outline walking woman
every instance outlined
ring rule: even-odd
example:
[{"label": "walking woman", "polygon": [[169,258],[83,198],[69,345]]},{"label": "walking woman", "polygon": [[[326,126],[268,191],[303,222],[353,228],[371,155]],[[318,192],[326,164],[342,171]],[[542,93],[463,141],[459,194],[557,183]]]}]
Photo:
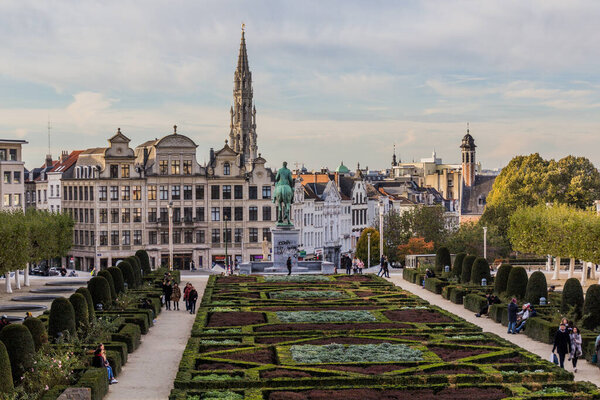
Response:
[{"label": "walking woman", "polygon": [[571,352],[571,339],[569,334],[564,323],[561,323],[559,329],[555,334],[553,347],[552,352],[556,351],[558,352],[560,367],[564,369],[564,363],[565,355]]},{"label": "walking woman", "polygon": [[177,283],[173,284],[171,299],[173,302],[173,309],[175,310],[179,310],[179,301],[181,297],[181,291]]},{"label": "walking woman", "polygon": [[577,363],[578,359],[582,354],[582,339],[578,327],[573,327],[570,335],[571,347],[570,358],[573,364],[574,372],[577,372]]}]

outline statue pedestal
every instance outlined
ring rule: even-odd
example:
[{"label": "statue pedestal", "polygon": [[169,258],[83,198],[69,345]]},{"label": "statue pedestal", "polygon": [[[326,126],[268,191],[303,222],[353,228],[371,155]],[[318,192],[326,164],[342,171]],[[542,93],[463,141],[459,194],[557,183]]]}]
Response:
[{"label": "statue pedestal", "polygon": [[292,265],[292,272],[296,271],[298,267],[298,248],[300,236],[300,230],[292,227],[288,228],[277,227],[271,229],[272,239],[273,263],[273,268],[277,270],[287,272],[287,261],[288,257],[291,257]]}]

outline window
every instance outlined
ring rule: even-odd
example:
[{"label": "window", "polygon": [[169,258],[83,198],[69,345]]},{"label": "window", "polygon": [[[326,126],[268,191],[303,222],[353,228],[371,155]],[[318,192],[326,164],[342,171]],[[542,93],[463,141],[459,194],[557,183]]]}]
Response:
[{"label": "window", "polygon": [[88,188],[86,185],[84,188],[83,186],[84,194],[84,198],[87,202],[89,196],[88,195]]},{"label": "window", "polygon": [[90,233],[90,245],[95,245],[95,232],[93,231],[88,232]]},{"label": "window", "polygon": [[200,222],[204,222],[205,220],[205,216],[204,207],[196,207],[196,221]]},{"label": "window", "polygon": [[192,222],[193,220],[193,208],[191,207],[185,207],[184,210],[184,221],[187,222]]},{"label": "window", "polygon": [[161,239],[161,244],[168,244],[169,242],[169,232],[167,231],[161,231],[160,235]]},{"label": "window", "polygon": [[195,188],[195,193],[196,191],[195,197],[196,195],[196,200],[203,200],[204,198],[204,186],[200,185],[197,185]]},{"label": "window", "polygon": [[9,149],[9,157],[10,161],[17,161],[17,150],[15,149]]},{"label": "window", "polygon": [[114,164],[111,164],[109,167],[110,173],[110,177],[111,179],[115,179],[118,178],[118,165]]},{"label": "window", "polygon": [[7,159],[7,154],[6,149],[0,149],[0,161],[6,161]]},{"label": "window", "polygon": [[122,196],[122,200],[126,201],[130,200],[130,187],[128,186],[123,186],[121,192]]},{"label": "window", "polygon": [[263,221],[271,221],[271,212],[272,208],[269,206],[263,206],[263,211],[262,209],[263,217]]},{"label": "window", "polygon": [[220,193],[218,185],[212,185],[211,188],[211,198],[212,200],[216,200],[220,199],[219,193]]},{"label": "window", "polygon": [[223,171],[224,175],[230,175],[230,164],[227,162],[226,161],[223,165]]},{"label": "window", "polygon": [[161,185],[160,188],[160,200],[168,200],[168,186]]},{"label": "window", "polygon": [[[69,194],[68,198],[69,200],[73,200],[73,187],[69,186]],[[40,191],[38,189],[38,202],[41,201]]]},{"label": "window", "polygon": [[130,165],[126,164],[122,164],[124,165],[121,165],[121,177],[124,178],[129,178],[130,176]]},{"label": "window", "polygon": [[133,200],[141,200],[142,196],[141,195],[141,186],[133,186]]},{"label": "window", "polygon": [[140,230],[135,230],[134,233],[134,239],[133,237],[134,243],[132,244],[137,245],[141,245],[142,243],[142,231]]},{"label": "window", "polygon": [[[93,187],[89,187],[89,198],[92,202],[94,199],[94,194]],[[57,187],[57,194],[58,192],[58,185]]]},{"label": "window", "polygon": [[16,183],[21,183],[21,172],[17,171],[14,172],[14,177],[13,182]]},{"label": "window", "polygon": [[189,244],[189,243],[193,243],[193,231],[191,230],[185,230],[184,233],[184,243]]},{"label": "window", "polygon": [[119,224],[119,209],[115,208],[112,208],[111,211],[111,223]]},{"label": "window", "polygon": [[254,243],[258,242],[258,228],[249,228],[249,242]]},{"label": "window", "polygon": [[3,180],[4,184],[10,184],[11,182],[11,172],[9,171],[5,171],[4,174],[4,178]]},{"label": "window", "polygon": [[243,186],[241,185],[235,185],[234,188],[234,198],[237,199],[243,199]]},{"label": "window", "polygon": [[258,207],[254,206],[250,206],[249,209],[249,220],[252,221],[257,221],[258,219]]},{"label": "window", "polygon": [[155,208],[150,208],[148,212],[148,222],[153,223],[155,223],[157,220],[157,209]]},{"label": "window", "polygon": [[9,194],[4,194],[3,197],[3,206],[7,207],[10,206],[11,206],[11,195]]},{"label": "window", "polygon": [[111,230],[111,245],[116,246],[120,245],[119,244],[119,231],[117,231],[113,230],[112,232]]},{"label": "window", "polygon": [[99,242],[100,246],[104,246],[108,245],[108,232],[106,231],[102,231],[101,230],[99,239],[100,243]]},{"label": "window", "polygon": [[158,236],[156,231],[150,231],[149,234],[149,244],[154,245],[158,244],[157,243],[157,236]]},{"label": "window", "polygon": [[184,185],[183,188],[183,192],[184,200],[192,200],[192,186],[190,185]]},{"label": "window", "polygon": [[21,206],[21,194],[13,194],[13,205],[16,206]]},{"label": "window", "polygon": [[269,242],[271,241],[271,233],[270,228],[263,228],[263,240],[265,240]]},{"label": "window", "polygon": [[243,207],[235,207],[234,213],[235,221],[243,221]]},{"label": "window", "polygon": [[181,208],[177,207],[173,208],[173,215],[172,213],[173,222],[177,222],[177,223],[181,221]]},{"label": "window", "polygon": [[168,160],[160,160],[159,163],[159,174],[162,175],[167,175],[168,173]]},{"label": "window", "polygon": [[[63,200],[67,200],[68,198],[68,190],[66,186],[63,189]],[[35,202],[35,191],[32,191],[32,202]]]},{"label": "window", "polygon": [[131,216],[130,213],[130,209],[128,208],[124,208],[121,210],[122,222],[123,223],[129,223],[130,221]]},{"label": "window", "polygon": [[74,244],[78,244],[79,242],[78,231],[76,230],[73,231],[74,235]]},{"label": "window", "polygon": [[133,222],[142,222],[142,215],[141,208],[134,208],[133,211]]},{"label": "window", "polygon": [[263,186],[262,189],[262,198],[265,199],[271,199],[271,186]]},{"label": "window", "polygon": [[249,186],[249,199],[257,199],[257,186]]},{"label": "window", "polygon": [[231,207],[223,207],[223,219],[229,221],[231,221]]},{"label": "window", "polygon": [[171,199],[174,200],[180,200],[181,196],[180,190],[181,192],[181,186],[177,185],[173,185],[171,188]]},{"label": "window", "polygon": [[171,174],[174,175],[179,175],[180,173],[180,161],[178,160],[173,160],[171,163]]},{"label": "window", "polygon": [[222,190],[223,194],[222,198],[227,200],[231,199],[231,185],[223,185]]},{"label": "window", "polygon": [[111,186],[110,189],[110,200],[113,201],[118,201],[119,189],[119,187],[117,186]]},{"label": "window", "polygon": [[123,231],[122,232],[123,235],[122,240],[122,244],[125,245],[131,245],[131,231],[127,230]]},{"label": "window", "polygon": [[192,173],[192,160],[184,160],[183,163],[183,174],[186,175],[191,175]]},{"label": "window", "polygon": [[157,198],[157,189],[156,185],[149,185],[147,191],[148,189],[148,200],[156,200]]},{"label": "window", "polygon": [[77,222],[79,221],[79,210],[80,209],[76,208],[74,210],[74,221]]},{"label": "window", "polygon": [[243,231],[242,228],[235,228],[234,235],[234,236],[235,243],[241,243],[242,241],[242,235]]},{"label": "window", "polygon": [[203,230],[199,230],[197,231],[196,232],[196,243],[200,244],[205,243],[205,231]]},{"label": "window", "polygon": [[220,243],[220,229],[212,229],[211,240],[212,243]]},{"label": "window", "polygon": [[211,221],[220,221],[220,208],[218,207],[212,207],[211,210]]},{"label": "window", "polygon": [[168,222],[169,219],[168,214],[168,208],[164,207],[163,207],[161,208],[160,209],[160,221],[163,222]]},{"label": "window", "polygon": [[108,210],[105,208],[103,208],[99,210],[99,222],[102,223],[107,223],[108,221]]},{"label": "window", "polygon": [[90,223],[94,223],[94,209],[90,209],[89,211],[90,219]]},{"label": "window", "polygon": [[[79,186],[79,200],[84,200],[83,195],[83,187]],[[44,190],[44,201],[45,203],[47,198],[46,195],[46,190]]]}]

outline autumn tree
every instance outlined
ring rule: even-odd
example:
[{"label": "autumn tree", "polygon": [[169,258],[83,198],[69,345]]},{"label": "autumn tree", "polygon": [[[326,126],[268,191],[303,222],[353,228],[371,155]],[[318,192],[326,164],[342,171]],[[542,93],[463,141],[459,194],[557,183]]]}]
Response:
[{"label": "autumn tree", "polygon": [[434,249],[434,242],[427,242],[424,238],[420,237],[413,237],[409,239],[407,244],[400,245],[398,248],[398,254],[401,260],[404,262],[406,256],[416,254],[431,254]]}]

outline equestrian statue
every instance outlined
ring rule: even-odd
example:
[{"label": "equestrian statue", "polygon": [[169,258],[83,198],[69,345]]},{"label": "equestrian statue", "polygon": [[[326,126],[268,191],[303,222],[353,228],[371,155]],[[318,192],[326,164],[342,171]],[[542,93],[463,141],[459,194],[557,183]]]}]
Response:
[{"label": "equestrian statue", "polygon": [[275,187],[274,196],[272,201],[276,204],[277,210],[277,226],[290,227],[293,225],[290,218],[291,209],[291,205],[293,201],[294,188],[294,180],[292,176],[292,172],[287,168],[287,162],[284,161],[282,167],[278,171],[275,178]]}]

